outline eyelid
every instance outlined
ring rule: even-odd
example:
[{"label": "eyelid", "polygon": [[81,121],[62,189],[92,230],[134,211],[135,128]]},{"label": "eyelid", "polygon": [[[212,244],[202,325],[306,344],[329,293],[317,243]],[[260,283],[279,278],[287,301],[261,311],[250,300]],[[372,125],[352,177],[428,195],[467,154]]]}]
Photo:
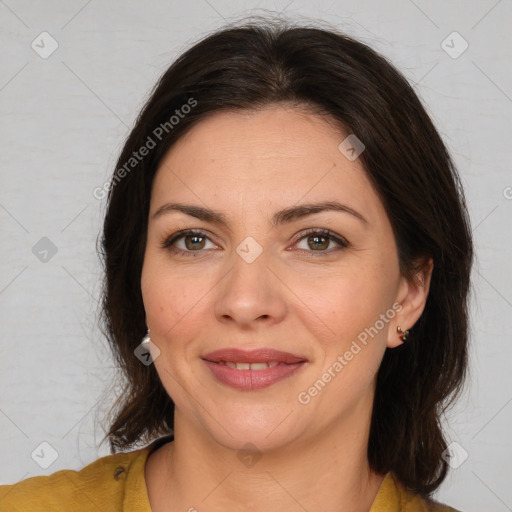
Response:
[{"label": "eyelid", "polygon": [[297,235],[295,243],[296,243],[309,235],[316,234],[322,235],[327,237],[339,244],[345,247],[348,247],[349,243],[345,238],[339,235],[328,229],[324,228],[310,228],[306,230],[301,232]]},{"label": "eyelid", "polygon": [[[208,232],[201,229],[188,228],[184,228],[173,233],[172,235],[165,237],[162,243],[162,248],[168,248],[173,245],[176,241],[189,235],[194,235],[206,238],[211,242],[217,245],[211,238]],[[189,253],[194,252],[203,252],[201,251],[184,251]]]},{"label": "eyelid", "polygon": [[[323,251],[309,251],[302,249],[298,249],[300,251],[312,254],[315,256],[329,255],[341,249],[347,248],[351,245],[344,237],[324,228],[310,228],[297,234],[293,243],[294,246],[305,238],[313,234],[325,236],[331,241],[337,244],[336,248]],[[185,228],[173,233],[173,234],[163,240],[161,247],[168,250],[172,250],[177,253],[188,255],[200,255],[205,250],[191,251],[185,251],[175,248],[173,244],[179,240],[189,235],[195,235],[205,238],[215,245],[217,245],[206,231],[201,229]]]}]

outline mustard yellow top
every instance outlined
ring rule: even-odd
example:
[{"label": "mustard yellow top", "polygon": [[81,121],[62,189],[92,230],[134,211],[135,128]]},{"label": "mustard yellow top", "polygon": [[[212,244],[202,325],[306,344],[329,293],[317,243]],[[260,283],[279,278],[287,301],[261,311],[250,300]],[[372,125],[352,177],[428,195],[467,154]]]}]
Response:
[{"label": "mustard yellow top", "polygon": [[[144,475],[145,463],[150,453],[172,439],[172,436],[166,436],[155,441],[146,447],[131,452],[111,455],[100,458],[79,471],[69,470],[62,470],[46,476],[37,476],[25,479],[15,484],[0,486],[0,512],[151,512]],[[369,512],[459,512],[452,508],[435,502],[428,503],[420,497],[407,491],[390,471],[385,477],[379,489],[373,504]]]}]

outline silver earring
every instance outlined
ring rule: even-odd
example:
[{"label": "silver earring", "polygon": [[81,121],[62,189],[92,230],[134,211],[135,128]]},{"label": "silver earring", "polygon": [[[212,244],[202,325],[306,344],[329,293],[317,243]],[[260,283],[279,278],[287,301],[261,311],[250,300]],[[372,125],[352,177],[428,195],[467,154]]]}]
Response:
[{"label": "silver earring", "polygon": [[145,335],[142,340],[142,344],[147,344],[151,341],[150,334],[150,330],[151,329],[147,328],[147,331]]}]

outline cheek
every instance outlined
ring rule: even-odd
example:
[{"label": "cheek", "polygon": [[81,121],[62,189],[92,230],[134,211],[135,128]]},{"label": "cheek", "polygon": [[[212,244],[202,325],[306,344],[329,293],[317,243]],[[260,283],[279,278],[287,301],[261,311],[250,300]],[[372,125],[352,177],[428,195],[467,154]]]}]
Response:
[{"label": "cheek", "polygon": [[186,340],[192,337],[194,330],[198,330],[201,325],[197,318],[205,314],[204,309],[205,300],[200,300],[207,294],[208,286],[204,281],[182,271],[178,274],[171,269],[168,264],[162,264],[148,256],[145,261],[141,279],[141,287],[147,323],[157,344],[165,346],[172,340]]},{"label": "cheek", "polygon": [[340,281],[328,291],[329,301],[322,304],[318,303],[318,312],[330,330],[324,329],[326,334],[317,337],[317,341],[323,352],[319,358],[319,369],[314,378],[307,384],[311,387],[304,390],[311,396],[323,395],[317,405],[330,411],[333,403],[338,405],[333,410],[344,411],[357,403],[373,384],[385,351],[388,327],[391,314],[386,317],[387,322],[379,319],[389,310],[389,300],[382,296],[381,291],[352,276],[342,283],[351,286],[343,286]]},{"label": "cheek", "polygon": [[[378,369],[385,351],[389,322],[394,316],[395,312],[393,306],[395,295],[395,271],[390,263],[388,272],[383,272],[383,264],[377,257],[374,261],[365,265],[357,264],[345,266],[342,271],[328,277],[317,278],[315,282],[303,281],[300,294],[305,297],[304,302],[316,315],[310,315],[308,307],[302,307],[302,322],[309,325],[309,329],[314,335],[323,352],[319,357],[322,362],[322,369],[338,376],[332,389],[350,387],[355,390],[366,388],[372,381]],[[340,364],[344,368],[340,372]]]},{"label": "cheek", "polygon": [[141,279],[141,287],[147,322],[151,330],[151,338],[160,351],[160,356],[154,360],[155,367],[163,385],[169,395],[177,406],[184,409],[190,409],[190,397],[182,386],[191,376],[191,367],[193,352],[187,349],[200,339],[206,313],[206,308],[208,286],[205,281],[192,276],[186,276],[186,272],[177,273],[169,265],[148,257],[145,261]]},{"label": "cheek", "polygon": [[371,266],[348,266],[339,272],[310,281],[299,281],[295,290],[300,290],[297,294],[303,298],[303,302],[312,309],[323,322],[328,332],[337,339],[355,336],[362,330],[373,325],[380,315],[385,313],[392,306],[395,293],[395,288],[393,272],[382,273],[381,264]]}]

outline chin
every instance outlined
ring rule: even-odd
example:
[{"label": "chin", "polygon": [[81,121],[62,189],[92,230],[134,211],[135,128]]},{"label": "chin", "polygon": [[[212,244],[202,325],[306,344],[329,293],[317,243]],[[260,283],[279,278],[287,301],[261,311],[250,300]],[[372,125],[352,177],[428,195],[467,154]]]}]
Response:
[{"label": "chin", "polygon": [[274,411],[269,413],[268,408],[255,411],[253,407],[251,413],[244,409],[231,414],[227,412],[221,413],[222,421],[218,423],[210,418],[207,421],[211,437],[222,446],[234,450],[239,450],[245,447],[249,450],[253,449],[262,452],[266,452],[278,449],[287,445],[297,437],[297,423],[292,420],[293,414],[288,415],[290,411],[283,413],[284,409]]},{"label": "chin", "polygon": [[284,430],[278,434],[268,435],[268,432],[264,432],[247,429],[240,431],[230,431],[231,435],[222,430],[217,430],[211,434],[217,443],[224,447],[232,450],[236,452],[237,456],[241,456],[241,452],[268,453],[282,448],[289,444],[293,440],[288,432]]}]

